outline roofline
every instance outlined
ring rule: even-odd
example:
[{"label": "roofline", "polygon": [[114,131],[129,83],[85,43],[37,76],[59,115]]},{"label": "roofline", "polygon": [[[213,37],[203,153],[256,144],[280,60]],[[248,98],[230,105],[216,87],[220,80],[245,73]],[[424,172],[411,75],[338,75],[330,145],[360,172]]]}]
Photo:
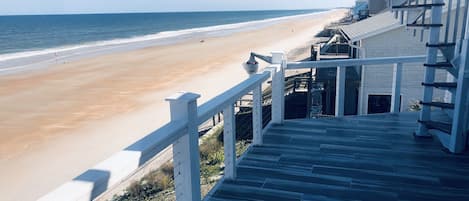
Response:
[{"label": "roofline", "polygon": [[[367,33],[360,36],[354,38],[350,38],[347,36],[348,37],[350,42],[354,42],[358,41],[371,37],[384,33],[390,31],[400,28],[405,26],[406,25],[402,25],[398,22],[388,27],[376,30],[377,31]],[[343,32],[345,36],[346,34],[341,28],[341,32]]]},{"label": "roofline", "polygon": [[345,36],[345,37],[347,41],[351,41],[349,36],[344,32],[342,28],[339,29],[343,36]]}]

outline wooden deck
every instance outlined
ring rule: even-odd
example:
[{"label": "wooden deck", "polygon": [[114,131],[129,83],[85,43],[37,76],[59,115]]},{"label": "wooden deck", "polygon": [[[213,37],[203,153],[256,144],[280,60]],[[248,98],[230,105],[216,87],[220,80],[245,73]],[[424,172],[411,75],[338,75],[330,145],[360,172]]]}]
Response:
[{"label": "wooden deck", "polygon": [[264,137],[264,145],[251,147],[239,162],[237,170],[238,178],[233,181],[224,181],[218,184],[216,188],[206,199],[211,201],[234,200],[270,200],[283,201],[292,200],[315,201],[356,200],[385,201],[391,200],[469,201],[469,154],[453,155],[444,152],[436,139],[414,139],[412,133],[417,127],[417,114],[405,113],[397,115],[377,115],[350,117],[339,119],[299,120],[287,120],[284,125],[271,127]]}]

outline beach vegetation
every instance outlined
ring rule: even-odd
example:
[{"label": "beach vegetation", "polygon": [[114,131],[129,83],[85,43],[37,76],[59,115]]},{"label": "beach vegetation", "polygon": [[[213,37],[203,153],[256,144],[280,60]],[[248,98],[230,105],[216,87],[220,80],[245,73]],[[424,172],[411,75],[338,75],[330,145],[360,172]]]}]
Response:
[{"label": "beach vegetation", "polygon": [[[132,183],[121,195],[117,195],[113,197],[112,201],[175,201],[173,163],[169,162],[146,175],[141,179]],[[224,166],[224,152],[222,139],[223,131],[223,126],[217,126],[212,130],[211,134],[202,138],[202,142],[200,146],[200,154],[201,164],[200,168],[202,196],[205,196],[222,177]],[[236,153],[238,157],[246,151],[250,144],[249,140],[239,140],[236,145]]]}]

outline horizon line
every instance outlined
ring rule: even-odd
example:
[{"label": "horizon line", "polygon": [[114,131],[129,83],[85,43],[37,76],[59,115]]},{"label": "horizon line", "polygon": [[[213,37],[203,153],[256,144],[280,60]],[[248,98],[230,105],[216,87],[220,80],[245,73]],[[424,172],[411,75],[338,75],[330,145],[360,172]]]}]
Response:
[{"label": "horizon line", "polygon": [[349,8],[347,7],[335,7],[331,8],[319,8],[297,9],[279,9],[251,10],[245,9],[247,10],[213,10],[181,11],[138,11],[134,12],[130,11],[116,12],[88,12],[78,13],[80,12],[75,13],[71,12],[72,13],[45,13],[29,14],[25,13],[13,14],[0,14],[0,17],[11,16],[40,16],[47,15],[51,16],[56,15],[96,15],[117,14],[146,14],[167,13],[191,13],[212,12],[236,12],[269,11],[297,11],[318,10],[328,10],[342,8]]}]

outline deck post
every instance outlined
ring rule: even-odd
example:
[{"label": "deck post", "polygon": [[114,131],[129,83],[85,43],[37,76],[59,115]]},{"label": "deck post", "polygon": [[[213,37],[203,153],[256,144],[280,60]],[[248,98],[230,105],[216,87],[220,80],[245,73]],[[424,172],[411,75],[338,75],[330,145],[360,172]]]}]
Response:
[{"label": "deck post", "polygon": [[287,66],[287,61],[284,52],[278,51],[280,52],[272,52],[272,63],[275,70],[271,72],[272,80],[272,123],[277,124],[283,124],[284,120],[285,90],[285,69]]},{"label": "deck post", "polygon": [[253,143],[254,145],[258,145],[262,144],[262,130],[263,124],[262,99],[262,87],[261,83],[260,85],[255,87],[253,90],[252,116],[253,130]]},{"label": "deck post", "polygon": [[235,118],[234,107],[232,104],[223,110],[224,126],[224,131],[223,135],[224,143],[224,154],[225,158],[224,161],[225,165],[224,174],[225,179],[232,180],[236,178],[236,129]]},{"label": "deck post", "polygon": [[344,116],[345,91],[346,73],[346,67],[340,66],[337,67],[336,86],[336,92],[335,111],[335,116],[338,117]]},{"label": "deck post", "polygon": [[[442,24],[442,6],[433,6],[431,10],[431,24]],[[438,49],[434,47],[427,47],[427,53],[426,64],[437,64]],[[438,44],[440,39],[440,27],[434,26],[436,27],[430,27],[429,38],[429,44]],[[423,105],[420,114],[420,121],[429,121],[431,118],[431,106]],[[436,71],[435,68],[425,68],[425,74],[424,83],[433,83],[435,79],[435,75]],[[424,86],[424,90],[422,102],[432,102],[433,98],[433,87],[428,86]],[[418,128],[415,134],[416,136],[425,137],[432,136],[428,132],[428,128],[424,124],[420,123]],[[435,0],[431,3],[443,3],[443,0]]]},{"label": "deck post", "polygon": [[400,112],[401,98],[400,99],[401,90],[402,70],[403,63],[396,63],[395,65],[394,63],[393,76],[392,91],[392,95],[391,110],[390,108],[391,113],[393,113]]},{"label": "deck post", "polygon": [[198,140],[199,138],[197,120],[197,99],[201,96],[193,93],[180,92],[166,99],[170,104],[171,121],[183,121],[187,122],[187,133],[173,143],[173,157],[175,182],[176,198],[177,201],[190,201],[201,200],[200,181],[200,166]]}]

